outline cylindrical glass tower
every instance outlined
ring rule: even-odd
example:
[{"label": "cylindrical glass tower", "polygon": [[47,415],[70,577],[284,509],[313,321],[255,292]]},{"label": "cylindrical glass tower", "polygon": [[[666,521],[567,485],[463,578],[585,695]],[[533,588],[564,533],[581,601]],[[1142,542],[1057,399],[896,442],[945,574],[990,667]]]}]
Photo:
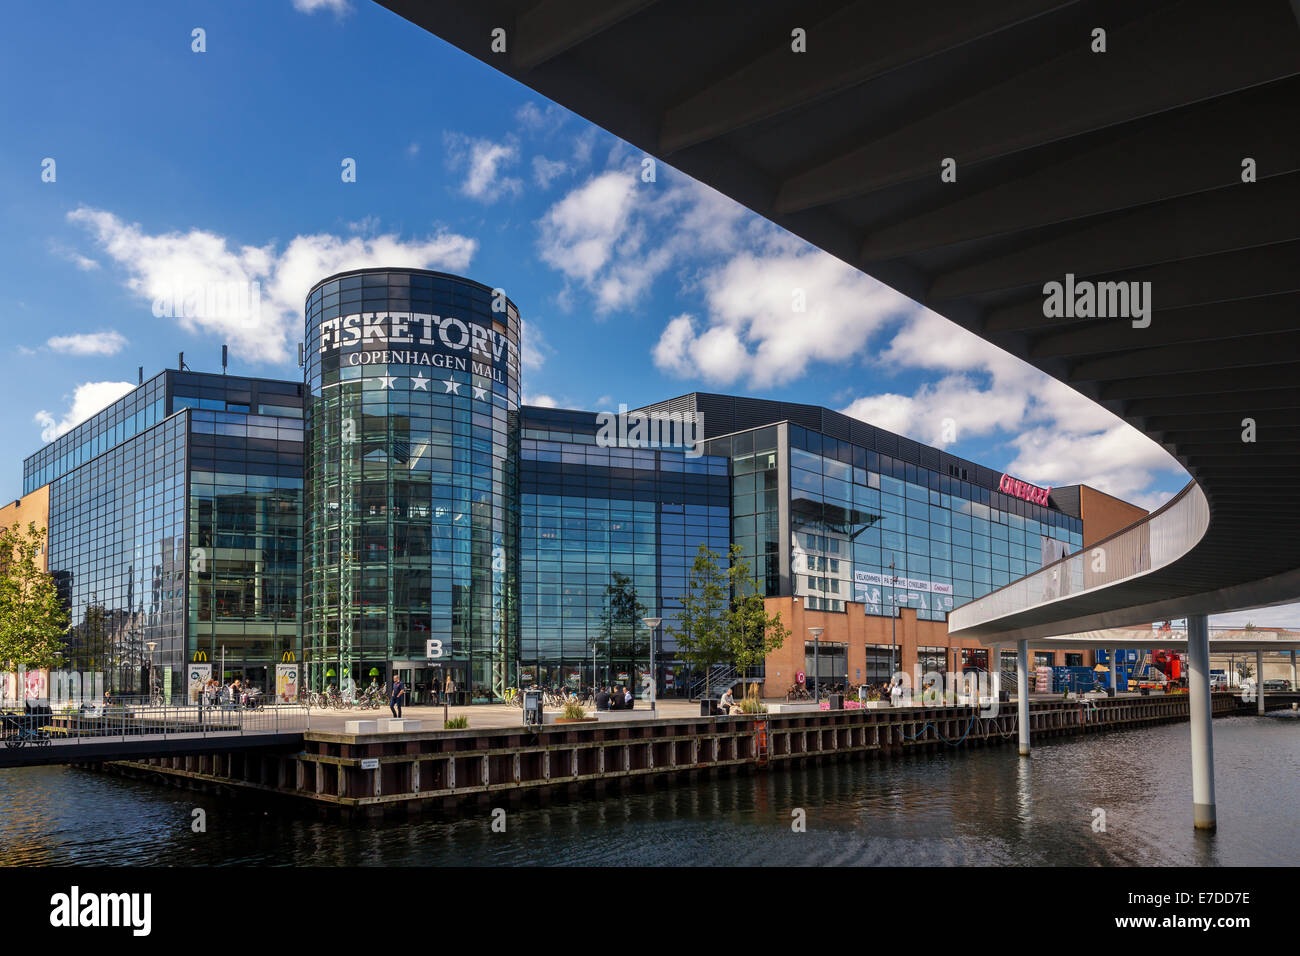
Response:
[{"label": "cylindrical glass tower", "polygon": [[[462,700],[497,699],[513,681],[518,648],[517,583],[520,322],[516,306],[500,292],[463,278],[418,269],[371,269],[337,274],[317,283],[306,299],[306,375],[304,527],[305,680],[312,690],[334,689],[347,696],[399,669],[411,692],[407,703],[428,703],[450,675]],[[426,641],[442,641],[444,670],[426,666]]]}]

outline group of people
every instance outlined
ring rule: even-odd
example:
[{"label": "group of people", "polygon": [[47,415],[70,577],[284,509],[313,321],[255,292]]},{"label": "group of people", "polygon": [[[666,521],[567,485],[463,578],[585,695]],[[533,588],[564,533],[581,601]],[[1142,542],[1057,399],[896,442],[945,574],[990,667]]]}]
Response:
[{"label": "group of people", "polygon": [[623,710],[634,710],[634,697],[629,687],[616,686],[611,689],[603,687],[599,688],[595,695],[596,709],[600,711]]},{"label": "group of people", "polygon": [[228,685],[223,685],[217,678],[211,678],[202,687],[200,693],[201,703],[207,707],[215,707],[222,704],[233,704],[246,707],[261,695],[261,691],[251,685],[246,685],[238,677]]}]

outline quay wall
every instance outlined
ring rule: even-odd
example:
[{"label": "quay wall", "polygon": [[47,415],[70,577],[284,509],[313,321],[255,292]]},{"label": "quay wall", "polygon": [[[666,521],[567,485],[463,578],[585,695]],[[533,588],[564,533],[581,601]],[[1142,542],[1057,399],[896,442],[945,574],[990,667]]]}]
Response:
[{"label": "quay wall", "polygon": [[[649,786],[654,781],[866,757],[892,759],[918,752],[1015,744],[1018,732],[1014,703],[993,717],[981,717],[968,707],[920,707],[900,709],[822,711],[723,718],[717,717],[547,725],[536,731],[524,728],[349,735],[308,730],[300,753],[253,752],[163,757],[88,765],[108,772],[200,790],[277,796],[344,817],[449,811],[465,806],[604,792],[608,788]],[[1030,703],[1031,738],[1034,742],[1188,719],[1187,695]],[[1254,706],[1230,694],[1213,695],[1214,717],[1254,712]]]}]

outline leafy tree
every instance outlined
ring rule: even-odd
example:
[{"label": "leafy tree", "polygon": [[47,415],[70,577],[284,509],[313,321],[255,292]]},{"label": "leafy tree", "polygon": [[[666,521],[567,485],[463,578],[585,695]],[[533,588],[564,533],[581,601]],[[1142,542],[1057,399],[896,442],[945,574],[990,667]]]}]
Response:
[{"label": "leafy tree", "polygon": [[55,666],[65,646],[68,618],[60,600],[52,577],[39,567],[38,557],[44,550],[47,537],[46,529],[38,529],[33,521],[24,531],[17,526],[0,530],[0,661],[11,669],[47,668]]},{"label": "leafy tree", "polygon": [[704,668],[706,677],[705,696],[707,697],[710,671],[714,664],[730,659],[731,649],[728,621],[730,608],[729,575],[718,567],[719,555],[701,544],[693,561],[684,595],[680,598],[681,608],[675,622],[667,625],[664,631],[675,639],[680,656],[694,670]]},{"label": "leafy tree", "polygon": [[728,574],[732,598],[726,614],[728,639],[731,659],[743,676],[745,672],[763,663],[770,653],[781,648],[792,632],[784,626],[779,613],[768,615],[759,582],[752,576],[749,563],[743,559],[739,545],[731,544]]}]

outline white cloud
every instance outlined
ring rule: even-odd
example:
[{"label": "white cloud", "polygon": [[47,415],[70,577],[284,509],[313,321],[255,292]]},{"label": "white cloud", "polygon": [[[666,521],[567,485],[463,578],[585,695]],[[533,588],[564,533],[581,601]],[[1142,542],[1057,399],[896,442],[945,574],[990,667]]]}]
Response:
[{"label": "white cloud", "polygon": [[502,142],[468,137],[462,134],[449,132],[443,136],[448,167],[454,171],[464,171],[465,177],[459,189],[462,195],[487,203],[493,203],[504,197],[518,195],[524,186],[520,179],[503,175],[503,170],[519,160],[518,146],[509,138]]},{"label": "white cloud", "polygon": [[523,371],[528,372],[535,371],[541,368],[553,350],[545,338],[535,319],[521,321],[521,344],[520,355]]},{"label": "white cloud", "polygon": [[408,156],[414,158],[420,151],[420,144],[413,142],[408,145],[406,152]]},{"label": "white cloud", "polygon": [[378,266],[444,269],[457,272],[466,270],[478,245],[474,239],[443,231],[427,238],[406,240],[394,235],[340,237],[328,234],[296,236],[281,253],[273,245],[233,247],[227,238],[201,229],[150,235],[138,224],[127,224],[109,212],[82,207],[70,212],[67,218],[88,228],[109,257],[126,271],[126,288],[151,304],[197,289],[221,288],[236,284],[256,285],[260,296],[249,310],[244,302],[220,302],[200,316],[182,308],[185,314],[174,320],[187,331],[219,336],[247,360],[281,362],[291,358],[290,345],[301,336],[303,300],[311,285],[328,275],[347,270]]},{"label": "white cloud", "polygon": [[581,166],[587,165],[591,160],[599,130],[594,127],[588,127],[574,139],[573,152],[573,158],[576,165]]},{"label": "white cloud", "polygon": [[294,9],[302,13],[312,14],[320,10],[329,10],[337,16],[341,16],[351,12],[349,0],[292,0]]},{"label": "white cloud", "polygon": [[50,337],[45,344],[53,351],[65,354],[81,356],[94,355],[112,355],[117,353],[127,344],[127,340],[120,333],[111,330],[106,332],[88,333]]},{"label": "white cloud", "polygon": [[548,159],[543,155],[533,157],[532,164],[534,180],[540,188],[544,190],[549,188],[553,181],[568,170],[568,165],[561,161]]},{"label": "white cloud", "polygon": [[1009,472],[1041,486],[1084,483],[1150,509],[1167,499],[1159,492],[1147,492],[1158,473],[1178,474],[1182,468],[1156,443],[1106,410],[1062,383],[928,310],[918,310],[900,329],[876,362],[882,368],[894,371],[917,370],[942,373],[939,379],[923,381],[910,396],[893,392],[860,397],[843,410],[846,414],[942,448],[969,439],[1007,435],[1014,457],[1003,466]]},{"label": "white cloud", "polygon": [[540,107],[534,101],[528,101],[515,112],[516,121],[529,132],[542,133],[553,132],[566,122],[569,116],[569,112],[556,104],[552,103],[547,103]]},{"label": "white cloud", "polygon": [[33,420],[41,427],[41,441],[48,443],[95,414],[135,388],[135,384],[126,382],[102,381],[84,383],[76,387],[69,407],[62,418],[56,418],[54,413],[45,410],[37,411]]},{"label": "white cloud", "polygon": [[743,208],[705,186],[683,178],[663,166],[660,183],[644,183],[639,177],[639,162],[593,175],[553,204],[539,221],[538,257],[592,294],[598,315],[638,305],[656,278],[674,265],[694,261],[695,257],[719,253],[733,241],[737,225],[747,215]]},{"label": "white cloud", "polygon": [[525,394],[522,399],[521,404],[549,408],[554,408],[559,407],[556,399],[549,395],[545,394],[539,394],[533,395]]}]

